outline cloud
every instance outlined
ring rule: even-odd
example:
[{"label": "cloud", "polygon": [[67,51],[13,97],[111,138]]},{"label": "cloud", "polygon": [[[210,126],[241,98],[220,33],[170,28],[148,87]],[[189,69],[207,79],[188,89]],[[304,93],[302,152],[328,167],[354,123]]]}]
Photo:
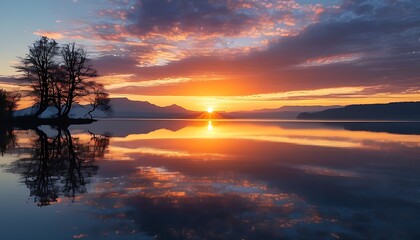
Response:
[{"label": "cloud", "polygon": [[362,58],[364,54],[360,53],[350,53],[348,54],[336,55],[324,57],[308,59],[306,62],[298,65],[295,67],[303,67],[320,66],[332,64],[349,62],[353,62],[358,60]]},{"label": "cloud", "polygon": [[0,75],[0,82],[4,83],[15,84],[17,85],[18,84],[21,82],[18,78],[11,76],[4,76]]},{"label": "cloud", "polygon": [[174,84],[181,83],[189,82],[192,80],[189,78],[167,78],[163,79],[158,79],[145,81],[137,82],[126,82],[112,83],[107,86],[107,89],[118,89],[116,90],[126,87],[145,87],[143,88],[153,87],[157,86]]},{"label": "cloud", "polygon": [[133,11],[128,13],[128,17],[133,23],[128,25],[126,29],[131,32],[137,35],[158,34],[166,33],[177,34],[177,32],[194,33],[204,32],[206,34],[211,34],[236,35],[244,28],[255,23],[255,16],[245,11],[250,8],[246,5],[233,4],[235,2],[221,1],[177,1],[155,0],[144,0],[137,1],[133,7]]},{"label": "cloud", "polygon": [[107,42],[108,48],[111,42],[114,47],[108,54],[129,56],[137,60],[138,65],[147,66],[162,65],[192,56],[206,56],[235,55],[255,49],[265,48],[269,39],[296,34],[301,28],[316,20],[320,14],[321,4],[299,4],[296,0],[280,1],[266,0],[262,1],[250,0],[219,0],[215,1],[173,0],[132,0],[130,1],[114,1],[106,8],[98,11],[96,20],[83,23],[79,30],[75,29],[68,30],[64,36],[71,38],[77,36],[87,41],[92,41],[102,49],[101,42]]},{"label": "cloud", "polygon": [[0,89],[3,89],[7,91],[18,91],[24,96],[28,95],[31,90],[32,92],[32,89],[29,84],[28,82],[22,80],[15,76],[1,76],[0,74]]},{"label": "cloud", "polygon": [[354,96],[358,94],[362,94],[366,89],[363,87],[340,87],[336,88],[332,88],[318,89],[302,91],[294,91],[271,93],[260,94],[245,96],[241,96],[232,98],[238,100],[257,101],[285,100],[312,99],[318,97],[343,97]]},{"label": "cloud", "polygon": [[[226,81],[200,82],[188,85],[183,83],[169,88],[162,88],[152,89],[154,94],[196,94],[200,95],[201,89],[206,89],[208,95],[217,95],[221,94],[235,95],[259,93],[340,87],[362,86],[369,87],[381,85],[386,85],[398,87],[416,87],[420,79],[420,69],[417,65],[420,60],[419,30],[420,8],[411,1],[396,1],[392,2],[374,1],[346,1],[338,9],[331,9],[323,13],[319,22],[310,25],[302,30],[296,35],[283,37],[271,42],[265,50],[255,50],[243,55],[232,57],[211,56],[189,57],[160,66],[142,67],[132,67],[131,72],[144,78],[191,77],[199,73],[225,76]],[[220,85],[230,89],[220,90]],[[394,14],[388,14],[392,10]]]},{"label": "cloud", "polygon": [[[86,23],[88,31],[62,32],[61,34],[78,36],[85,41],[91,40],[98,51],[93,63],[102,75],[101,80],[109,86],[112,93],[117,94],[181,96],[241,96],[326,89],[353,88],[365,89],[359,94],[414,92],[419,91],[420,73],[418,63],[420,59],[420,25],[420,7],[414,0],[386,1],[371,0],[343,1],[338,5],[336,0],[326,4],[306,4],[301,1],[274,1],[234,0],[203,1],[181,0],[133,0],[129,1],[115,1],[106,9],[99,10],[96,21]],[[131,77],[115,79],[117,75],[126,75]]]},{"label": "cloud", "polygon": [[65,34],[58,32],[52,31],[48,31],[38,30],[34,32],[34,34],[40,36],[44,36],[57,40],[63,39],[65,36]]}]

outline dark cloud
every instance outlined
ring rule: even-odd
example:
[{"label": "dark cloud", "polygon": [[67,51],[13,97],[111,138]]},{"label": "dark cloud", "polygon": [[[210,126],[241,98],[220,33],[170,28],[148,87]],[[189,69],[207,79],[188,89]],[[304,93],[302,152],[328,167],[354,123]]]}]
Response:
[{"label": "dark cloud", "polygon": [[11,76],[0,76],[0,83],[16,84],[17,85],[21,83],[18,78]]},{"label": "dark cloud", "polygon": [[99,58],[93,59],[92,63],[97,69],[101,75],[115,74],[119,74],[123,73],[132,72],[136,67],[137,62],[133,58],[120,56],[106,55]]},{"label": "dark cloud", "polygon": [[[280,1],[266,0],[262,1],[250,0],[218,0],[204,1],[182,0],[133,0],[131,1],[114,1],[112,7],[98,11],[98,20],[90,23],[88,34],[83,34],[82,38],[100,40],[104,40],[119,45],[118,49],[113,48],[112,44],[98,47],[102,53],[104,48],[109,50],[109,54],[120,54],[132,56],[143,66],[159,65],[197,55],[216,56],[241,52],[248,47],[256,48],[266,44],[266,38],[272,39],[278,36],[284,36],[292,33],[314,21],[321,7],[314,4],[301,5],[294,1]],[[248,38],[247,43],[241,41]]]},{"label": "dark cloud", "polygon": [[[201,34],[206,35],[217,34],[225,36],[234,36],[250,28],[254,28],[269,21],[287,20],[292,24],[297,16],[303,17],[304,13],[298,13],[292,10],[301,6],[292,1],[273,1],[237,0],[233,1],[229,0],[214,0],[206,1],[184,0],[135,0],[130,2],[119,3],[117,9],[107,9],[100,11],[99,16],[102,17],[106,16],[119,20],[123,20],[123,28],[125,32],[138,36],[144,36],[150,34],[180,34],[187,33],[196,35]],[[112,30],[119,30],[112,27],[114,23],[105,24],[103,21],[98,24],[98,30],[105,36],[112,34]],[[99,26],[99,25],[106,26],[105,28]]]},{"label": "dark cloud", "polygon": [[22,79],[18,76],[0,76],[0,90],[1,88],[1,84],[3,84],[7,86],[5,87],[7,91],[19,91],[20,94],[24,97],[30,95],[31,92],[30,83]]},{"label": "dark cloud", "polygon": [[[231,81],[241,82],[250,86],[259,92],[321,88],[325,87],[391,85],[410,87],[416,87],[420,80],[420,33],[420,6],[413,1],[345,1],[339,10],[330,11],[323,14],[320,21],[307,27],[296,36],[284,37],[274,42],[265,51],[255,51],[247,55],[226,60],[219,57],[192,57],[168,64],[164,66],[133,68],[133,72],[146,78],[152,78],[182,76],[189,76],[200,73],[217,74],[229,76]],[[167,87],[154,90],[167,93],[179,91],[178,87]],[[341,56],[353,55],[359,56],[351,61],[342,61]],[[305,65],[308,61],[321,62],[314,65]],[[253,90],[247,90],[241,93],[249,94]],[[329,63],[322,60],[326,58],[330,58]],[[164,21],[173,21],[172,16]],[[196,87],[200,87],[200,83],[196,83]]]},{"label": "dark cloud", "polygon": [[134,23],[126,27],[129,31],[139,35],[143,35],[154,32],[171,32],[175,31],[190,32],[196,32],[232,34],[236,34],[245,26],[249,25],[255,21],[256,16],[239,10],[239,4],[234,4],[230,1],[205,1],[183,0],[168,1],[166,0],[138,0],[134,6],[134,10],[128,14],[128,19]]}]

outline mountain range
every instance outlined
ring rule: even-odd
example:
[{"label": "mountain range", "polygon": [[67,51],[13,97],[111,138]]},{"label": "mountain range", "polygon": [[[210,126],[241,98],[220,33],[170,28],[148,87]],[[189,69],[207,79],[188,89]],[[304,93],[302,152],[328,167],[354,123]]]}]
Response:
[{"label": "mountain range", "polygon": [[[194,111],[189,110],[175,104],[168,106],[161,107],[145,101],[133,101],[126,98],[112,98],[110,103],[113,109],[112,114],[107,114],[101,111],[96,111],[92,114],[94,118],[138,118],[187,119],[205,118],[246,119],[290,119],[313,120],[420,120],[420,102],[403,102],[384,104],[371,104],[342,106],[284,106],[279,108],[248,111],[224,112],[215,112],[211,114],[206,112]],[[85,118],[90,109],[89,106],[84,106],[76,105],[70,113],[70,117],[75,118]],[[34,114],[36,108],[32,107],[19,110],[15,112],[14,116],[22,116]],[[50,106],[41,116],[41,118],[50,118],[56,114],[56,109]]]},{"label": "mountain range", "polygon": [[[188,119],[203,118],[214,116],[204,112],[194,111],[188,110],[180,106],[174,104],[169,106],[161,107],[150,103],[146,101],[133,101],[126,98],[112,98],[110,103],[112,106],[113,111],[110,115],[98,110],[92,114],[94,118],[177,118]],[[296,119],[299,113],[304,111],[309,112],[320,111],[331,107],[321,106],[285,106],[280,108],[270,109],[266,109],[251,111],[225,112],[216,112],[213,114],[219,118],[253,118],[276,119]],[[70,117],[75,118],[84,118],[90,109],[89,106],[83,106],[76,105],[70,113]],[[14,115],[19,116],[31,115],[36,111],[36,107],[30,107],[16,111]],[[54,107],[50,107],[39,117],[44,118],[48,118],[54,116],[57,112]]]},{"label": "mountain range", "polygon": [[[110,114],[105,113],[99,110],[94,111],[91,115],[95,118],[106,118],[110,117],[121,118],[197,118],[202,112],[191,111],[174,104],[169,106],[161,107],[150,103],[146,101],[133,101],[126,98],[112,98],[110,102],[113,110]],[[75,105],[70,113],[70,117],[75,118],[85,118],[90,108],[88,105]],[[34,106],[16,111],[14,115],[17,116],[31,115],[37,110]],[[55,115],[57,112],[54,107],[50,107],[39,117],[43,118],[47,118]]]}]

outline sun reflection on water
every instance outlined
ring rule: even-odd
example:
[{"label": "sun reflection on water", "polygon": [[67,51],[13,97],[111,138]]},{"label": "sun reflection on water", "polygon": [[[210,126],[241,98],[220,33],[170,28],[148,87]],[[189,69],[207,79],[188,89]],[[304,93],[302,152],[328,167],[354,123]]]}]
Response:
[{"label": "sun reflection on water", "polygon": [[212,131],[213,129],[212,121],[208,121],[207,129],[208,131]]}]

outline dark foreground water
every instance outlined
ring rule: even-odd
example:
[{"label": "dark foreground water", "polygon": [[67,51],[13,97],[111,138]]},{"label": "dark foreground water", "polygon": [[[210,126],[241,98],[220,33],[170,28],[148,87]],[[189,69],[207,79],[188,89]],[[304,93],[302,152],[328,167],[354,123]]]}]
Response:
[{"label": "dark foreground water", "polygon": [[420,123],[331,123],[236,121],[126,120],[106,120],[87,126],[74,126],[69,129],[52,129],[44,126],[37,130],[0,131],[0,137],[0,215],[0,239],[306,239],[420,239]]}]

